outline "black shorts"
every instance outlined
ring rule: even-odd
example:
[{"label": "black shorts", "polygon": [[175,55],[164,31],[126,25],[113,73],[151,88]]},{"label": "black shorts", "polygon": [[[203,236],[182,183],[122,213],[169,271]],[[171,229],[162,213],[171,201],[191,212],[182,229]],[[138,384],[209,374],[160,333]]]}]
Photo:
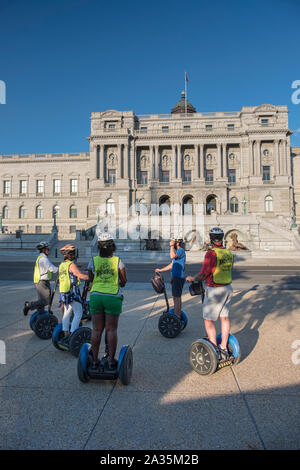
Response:
[{"label": "black shorts", "polygon": [[172,292],[172,296],[175,297],[181,297],[183,288],[185,282],[185,278],[181,278],[173,277],[171,279]]}]

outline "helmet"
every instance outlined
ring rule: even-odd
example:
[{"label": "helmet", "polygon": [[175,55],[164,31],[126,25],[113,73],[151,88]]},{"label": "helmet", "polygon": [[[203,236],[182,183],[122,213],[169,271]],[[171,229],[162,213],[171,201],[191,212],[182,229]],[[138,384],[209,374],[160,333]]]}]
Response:
[{"label": "helmet", "polygon": [[112,248],[114,251],[115,249],[115,245],[113,237],[107,232],[101,232],[98,236],[97,242],[98,248],[105,248],[103,249]]},{"label": "helmet", "polygon": [[60,250],[64,256],[68,256],[70,258],[74,259],[75,257],[75,251],[76,249],[74,245],[72,244],[67,244],[60,248]]},{"label": "helmet", "polygon": [[224,237],[224,233],[223,230],[219,227],[214,227],[209,230],[209,234],[211,242],[216,241],[222,241]]},{"label": "helmet", "polygon": [[46,249],[48,248],[49,250],[49,243],[45,241],[41,241],[36,247],[38,250],[43,251],[41,250]]}]

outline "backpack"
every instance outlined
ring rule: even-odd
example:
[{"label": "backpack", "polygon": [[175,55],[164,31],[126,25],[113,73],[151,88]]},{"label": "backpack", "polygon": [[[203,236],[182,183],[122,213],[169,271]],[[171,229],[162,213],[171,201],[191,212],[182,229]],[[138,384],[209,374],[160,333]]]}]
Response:
[{"label": "backpack", "polygon": [[161,274],[155,272],[154,276],[151,280],[152,285],[154,289],[158,294],[162,294],[165,290],[165,286],[163,278]]}]

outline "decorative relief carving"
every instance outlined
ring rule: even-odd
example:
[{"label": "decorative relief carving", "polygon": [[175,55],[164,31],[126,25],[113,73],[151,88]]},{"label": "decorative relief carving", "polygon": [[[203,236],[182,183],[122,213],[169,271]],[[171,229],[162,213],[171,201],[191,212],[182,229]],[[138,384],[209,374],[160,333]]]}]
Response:
[{"label": "decorative relief carving", "polygon": [[168,169],[170,168],[172,164],[172,160],[170,156],[166,154],[164,156],[163,154],[161,161],[161,165],[162,169]]},{"label": "decorative relief carving", "polygon": [[236,154],[232,152],[230,152],[228,156],[228,168],[231,169],[237,169],[239,166],[239,156]]},{"label": "decorative relief carving", "polygon": [[215,154],[209,153],[206,156],[206,168],[209,169],[215,168],[217,164],[217,159]]},{"label": "decorative relief carving", "polygon": [[112,169],[117,169],[118,159],[116,155],[112,153],[113,154],[108,155],[106,159],[106,164],[107,168]]},{"label": "decorative relief carving", "polygon": [[149,167],[150,161],[149,156],[145,155],[141,155],[139,159],[139,169],[141,170],[145,170],[149,169]]},{"label": "decorative relief carving", "polygon": [[194,161],[193,156],[192,156],[188,154],[184,156],[184,169],[189,169],[193,167],[194,165]]}]

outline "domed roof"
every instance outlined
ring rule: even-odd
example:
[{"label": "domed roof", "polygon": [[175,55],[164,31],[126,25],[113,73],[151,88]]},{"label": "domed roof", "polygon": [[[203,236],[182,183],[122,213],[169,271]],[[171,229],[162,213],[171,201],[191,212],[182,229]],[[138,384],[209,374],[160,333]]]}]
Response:
[{"label": "domed roof", "polygon": [[181,95],[181,99],[172,109],[171,113],[174,114],[179,113],[177,114],[182,114],[186,113],[190,114],[192,113],[196,113],[196,110],[192,104],[186,100],[184,91],[182,91]]}]

